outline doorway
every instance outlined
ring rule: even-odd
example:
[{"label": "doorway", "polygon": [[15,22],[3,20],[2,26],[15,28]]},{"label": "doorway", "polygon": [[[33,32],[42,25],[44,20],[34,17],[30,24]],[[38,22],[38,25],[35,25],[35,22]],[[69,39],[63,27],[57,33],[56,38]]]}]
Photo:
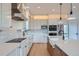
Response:
[{"label": "doorway", "polygon": [[78,34],[79,32],[79,26],[77,22],[78,21],[68,21],[68,23],[64,25],[64,36],[65,40],[78,40],[79,36]]}]

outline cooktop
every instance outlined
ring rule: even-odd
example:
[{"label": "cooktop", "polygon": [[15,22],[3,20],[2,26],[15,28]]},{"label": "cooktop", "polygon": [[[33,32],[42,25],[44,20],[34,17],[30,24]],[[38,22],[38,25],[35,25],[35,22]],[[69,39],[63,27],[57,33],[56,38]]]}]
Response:
[{"label": "cooktop", "polygon": [[7,43],[19,43],[26,39],[27,38],[16,38],[11,40],[6,42]]}]

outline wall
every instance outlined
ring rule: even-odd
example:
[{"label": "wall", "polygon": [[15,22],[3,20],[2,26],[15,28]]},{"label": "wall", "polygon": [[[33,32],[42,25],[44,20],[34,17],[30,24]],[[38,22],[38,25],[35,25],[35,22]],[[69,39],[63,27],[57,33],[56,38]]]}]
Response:
[{"label": "wall", "polygon": [[41,29],[41,25],[47,25],[47,20],[36,20],[32,19],[31,21],[30,19],[30,23],[29,26],[31,30],[40,30]]},{"label": "wall", "polygon": [[24,21],[18,21],[12,20],[12,27],[16,30],[20,29],[23,30]]},{"label": "wall", "polygon": [[29,25],[31,32],[30,30],[30,34],[34,35],[33,36],[33,43],[47,43],[47,30],[41,30],[41,25],[47,25],[48,23],[47,19],[32,19],[29,21]]}]

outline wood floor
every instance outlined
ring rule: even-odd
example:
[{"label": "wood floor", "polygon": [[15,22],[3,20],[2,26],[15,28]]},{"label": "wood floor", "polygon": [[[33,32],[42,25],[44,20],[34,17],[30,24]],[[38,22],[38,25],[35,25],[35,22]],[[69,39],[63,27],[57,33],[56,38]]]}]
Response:
[{"label": "wood floor", "polygon": [[44,44],[39,43],[39,44],[34,43],[28,56],[50,56],[50,55],[47,50],[47,44],[44,43]]}]

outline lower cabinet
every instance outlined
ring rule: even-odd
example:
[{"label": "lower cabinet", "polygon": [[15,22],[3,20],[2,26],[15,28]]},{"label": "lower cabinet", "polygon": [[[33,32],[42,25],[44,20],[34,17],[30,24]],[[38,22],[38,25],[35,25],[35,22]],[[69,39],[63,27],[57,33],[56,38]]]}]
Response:
[{"label": "lower cabinet", "polygon": [[32,46],[32,39],[30,38],[28,38],[24,40],[20,43],[19,42],[19,46],[8,54],[7,56],[27,56]]},{"label": "lower cabinet", "polygon": [[28,55],[32,46],[33,41],[33,37],[31,36],[29,36],[28,39],[26,46],[27,45],[26,51],[27,49],[27,55]]},{"label": "lower cabinet", "polygon": [[17,48],[15,49],[8,54],[7,56],[19,56],[20,54],[19,53],[19,49]]},{"label": "lower cabinet", "polygon": [[51,44],[48,42],[47,45],[48,52],[49,52],[51,56],[67,56],[67,54],[66,54],[56,46],[53,48]]},{"label": "lower cabinet", "polygon": [[27,56],[26,52],[27,54],[26,46],[22,46],[18,49],[20,50],[19,53],[20,51],[20,56]]}]

